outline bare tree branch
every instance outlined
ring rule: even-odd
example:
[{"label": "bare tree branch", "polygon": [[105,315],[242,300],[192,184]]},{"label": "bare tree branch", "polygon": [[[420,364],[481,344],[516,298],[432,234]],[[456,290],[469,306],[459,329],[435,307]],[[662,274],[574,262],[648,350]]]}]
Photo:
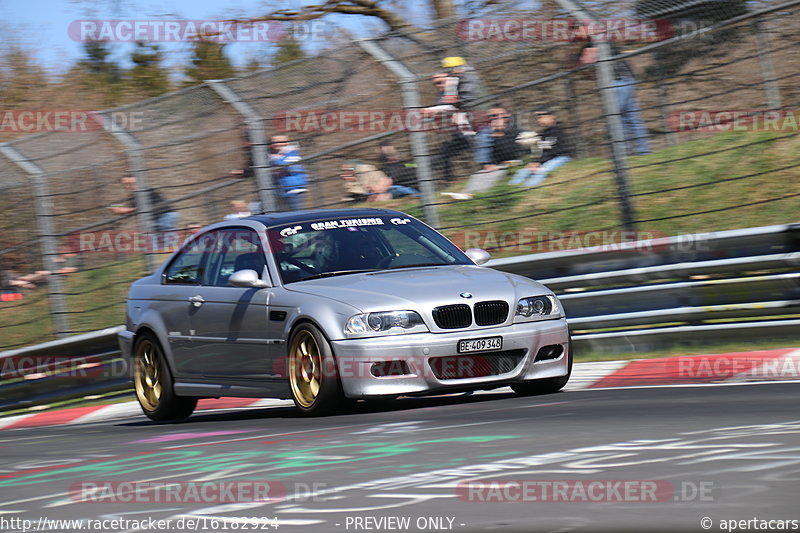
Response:
[{"label": "bare tree branch", "polygon": [[232,22],[245,23],[268,21],[301,21],[317,19],[331,13],[350,14],[376,17],[382,20],[393,30],[398,30],[408,28],[412,26],[409,22],[391,10],[383,7],[375,0],[329,0],[320,4],[304,6],[300,9],[280,9],[263,16],[245,20],[236,20]]}]

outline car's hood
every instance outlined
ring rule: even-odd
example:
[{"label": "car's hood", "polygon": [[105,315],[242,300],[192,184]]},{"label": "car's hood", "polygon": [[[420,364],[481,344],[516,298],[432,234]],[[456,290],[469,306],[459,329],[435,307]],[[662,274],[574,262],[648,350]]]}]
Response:
[{"label": "car's hood", "polygon": [[[549,293],[546,288],[533,280],[483,267],[465,265],[460,266],[422,267],[337,276],[289,284],[285,289],[331,298],[351,305],[364,312],[384,310],[409,310],[428,309],[445,304],[476,302],[488,300],[504,300],[513,305],[518,297]],[[472,294],[471,298],[461,297],[462,292]]]}]

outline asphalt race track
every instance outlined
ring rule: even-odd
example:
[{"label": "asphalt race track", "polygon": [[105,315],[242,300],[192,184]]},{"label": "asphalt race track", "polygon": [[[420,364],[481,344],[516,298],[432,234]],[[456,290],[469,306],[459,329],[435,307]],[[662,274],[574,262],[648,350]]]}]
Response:
[{"label": "asphalt race track", "polygon": [[[21,429],[0,433],[0,531],[22,531],[21,519],[29,530],[69,531],[70,527],[54,527],[53,519],[127,520],[135,526],[147,519],[171,519],[171,532],[181,518],[185,530],[254,530],[287,532],[350,531],[722,531],[734,520],[750,520],[741,530],[757,530],[760,520],[783,520],[787,530],[800,521],[800,383],[582,390],[525,398],[499,392],[402,400],[390,405],[358,405],[351,414],[316,419],[300,418],[291,407],[203,412],[179,424],[154,424],[141,417],[82,425]],[[280,501],[254,502],[237,496],[238,503],[190,500],[184,491],[177,502],[151,491],[137,492],[142,501],[125,502],[119,482],[159,481],[217,485],[237,481],[243,486],[269,481],[270,495]],[[104,501],[81,501],[89,483],[116,487]],[[538,488],[520,496],[522,486]],[[185,526],[189,518],[205,518],[198,522]]]}]

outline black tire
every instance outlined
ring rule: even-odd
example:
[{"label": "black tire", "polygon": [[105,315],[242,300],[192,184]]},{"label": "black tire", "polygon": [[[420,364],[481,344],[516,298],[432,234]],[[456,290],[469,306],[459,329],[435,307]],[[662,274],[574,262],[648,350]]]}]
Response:
[{"label": "black tire", "polygon": [[322,416],[345,411],[350,403],[344,396],[333,351],[330,344],[319,328],[309,323],[303,323],[294,330],[291,336],[287,355],[290,392],[293,400],[300,413],[307,416]]},{"label": "black tire", "polygon": [[521,396],[531,396],[547,394],[551,394],[560,391],[566,385],[570,378],[573,365],[573,352],[571,339],[568,344],[568,370],[567,375],[553,378],[548,378],[536,380],[513,384],[510,386],[515,393]]},{"label": "black tire", "polygon": [[136,336],[133,352],[133,382],[137,399],[145,415],[149,418],[156,421],[163,421],[184,419],[191,415],[197,405],[197,398],[176,396],[174,392],[172,377],[161,346],[155,335],[149,332],[144,332]]}]

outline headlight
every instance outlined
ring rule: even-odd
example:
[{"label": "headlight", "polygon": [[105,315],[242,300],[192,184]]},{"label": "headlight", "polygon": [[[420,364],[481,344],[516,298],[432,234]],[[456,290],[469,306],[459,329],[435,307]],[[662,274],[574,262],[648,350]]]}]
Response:
[{"label": "headlight", "polygon": [[419,314],[413,311],[385,311],[359,314],[352,317],[347,321],[344,330],[346,334],[358,334],[379,333],[383,332],[392,333],[403,333],[421,331],[428,331],[424,323]]},{"label": "headlight", "polygon": [[541,317],[556,316],[560,315],[560,310],[557,299],[553,296],[539,296],[522,298],[518,302],[515,315],[527,318],[533,317],[536,318]]}]

